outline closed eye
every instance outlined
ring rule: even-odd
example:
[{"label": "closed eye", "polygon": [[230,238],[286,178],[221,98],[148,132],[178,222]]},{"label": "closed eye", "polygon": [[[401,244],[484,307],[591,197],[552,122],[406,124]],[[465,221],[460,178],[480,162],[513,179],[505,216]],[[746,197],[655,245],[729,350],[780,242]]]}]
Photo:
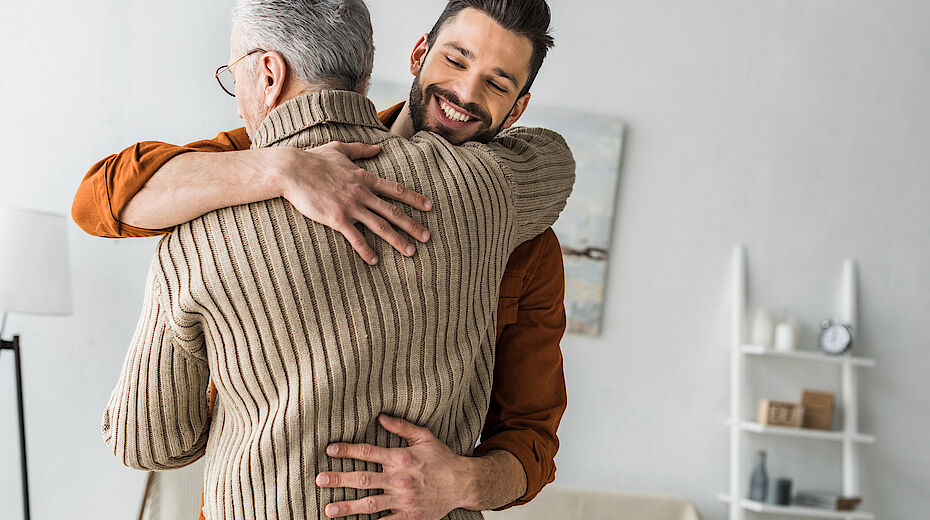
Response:
[{"label": "closed eye", "polygon": [[464,65],[452,59],[453,58],[446,57],[446,60],[452,65],[457,68],[463,69]]},{"label": "closed eye", "polygon": [[507,94],[507,90],[496,83],[492,81],[488,81],[488,84],[495,90],[501,93]]}]

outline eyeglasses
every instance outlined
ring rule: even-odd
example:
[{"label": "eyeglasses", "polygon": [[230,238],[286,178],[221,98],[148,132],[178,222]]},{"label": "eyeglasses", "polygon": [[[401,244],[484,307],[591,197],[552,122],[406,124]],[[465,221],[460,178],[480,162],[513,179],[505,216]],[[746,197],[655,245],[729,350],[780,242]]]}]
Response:
[{"label": "eyeglasses", "polygon": [[215,76],[220,86],[224,92],[233,97],[235,97],[235,81],[229,68],[243,59],[257,52],[265,52],[263,49],[257,48],[248,52],[227,65],[220,66],[215,72]]}]

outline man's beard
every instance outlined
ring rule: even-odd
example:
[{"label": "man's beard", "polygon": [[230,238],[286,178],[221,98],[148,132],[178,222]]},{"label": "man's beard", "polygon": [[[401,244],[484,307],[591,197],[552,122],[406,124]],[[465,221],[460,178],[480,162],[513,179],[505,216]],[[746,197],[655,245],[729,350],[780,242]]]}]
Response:
[{"label": "man's beard", "polygon": [[[490,141],[502,130],[503,122],[495,128],[490,128],[491,116],[481,107],[474,103],[464,104],[453,92],[444,90],[434,85],[430,85],[424,90],[421,85],[418,73],[413,82],[408,100],[410,113],[413,126],[415,132],[424,131],[429,131],[437,133],[451,143],[456,145],[469,141],[475,141],[485,143]],[[440,124],[437,128],[430,127],[427,115],[428,103],[436,94],[477,116],[481,123],[472,135],[467,135],[463,137],[457,137],[454,130]]]}]

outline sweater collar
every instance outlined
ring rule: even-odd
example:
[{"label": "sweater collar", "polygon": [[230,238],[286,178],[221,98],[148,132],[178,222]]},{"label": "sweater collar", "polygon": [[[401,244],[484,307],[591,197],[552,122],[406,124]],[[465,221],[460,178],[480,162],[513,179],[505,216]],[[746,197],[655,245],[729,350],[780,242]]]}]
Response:
[{"label": "sweater collar", "polygon": [[261,148],[273,145],[313,126],[328,123],[341,123],[365,126],[384,130],[388,130],[379,120],[374,106],[368,98],[355,92],[340,90],[325,90],[300,95],[288,100],[272,110],[260,125],[255,134],[253,148]]}]

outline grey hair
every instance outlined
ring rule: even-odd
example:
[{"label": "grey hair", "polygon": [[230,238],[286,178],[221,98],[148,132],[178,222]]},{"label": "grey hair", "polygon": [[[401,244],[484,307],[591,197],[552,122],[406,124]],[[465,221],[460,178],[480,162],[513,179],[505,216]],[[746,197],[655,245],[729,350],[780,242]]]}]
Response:
[{"label": "grey hair", "polygon": [[373,65],[374,53],[373,34],[369,12],[363,0],[237,0],[233,13],[233,31],[244,52],[257,48],[280,53],[295,78],[322,88],[348,90],[366,93]]}]

